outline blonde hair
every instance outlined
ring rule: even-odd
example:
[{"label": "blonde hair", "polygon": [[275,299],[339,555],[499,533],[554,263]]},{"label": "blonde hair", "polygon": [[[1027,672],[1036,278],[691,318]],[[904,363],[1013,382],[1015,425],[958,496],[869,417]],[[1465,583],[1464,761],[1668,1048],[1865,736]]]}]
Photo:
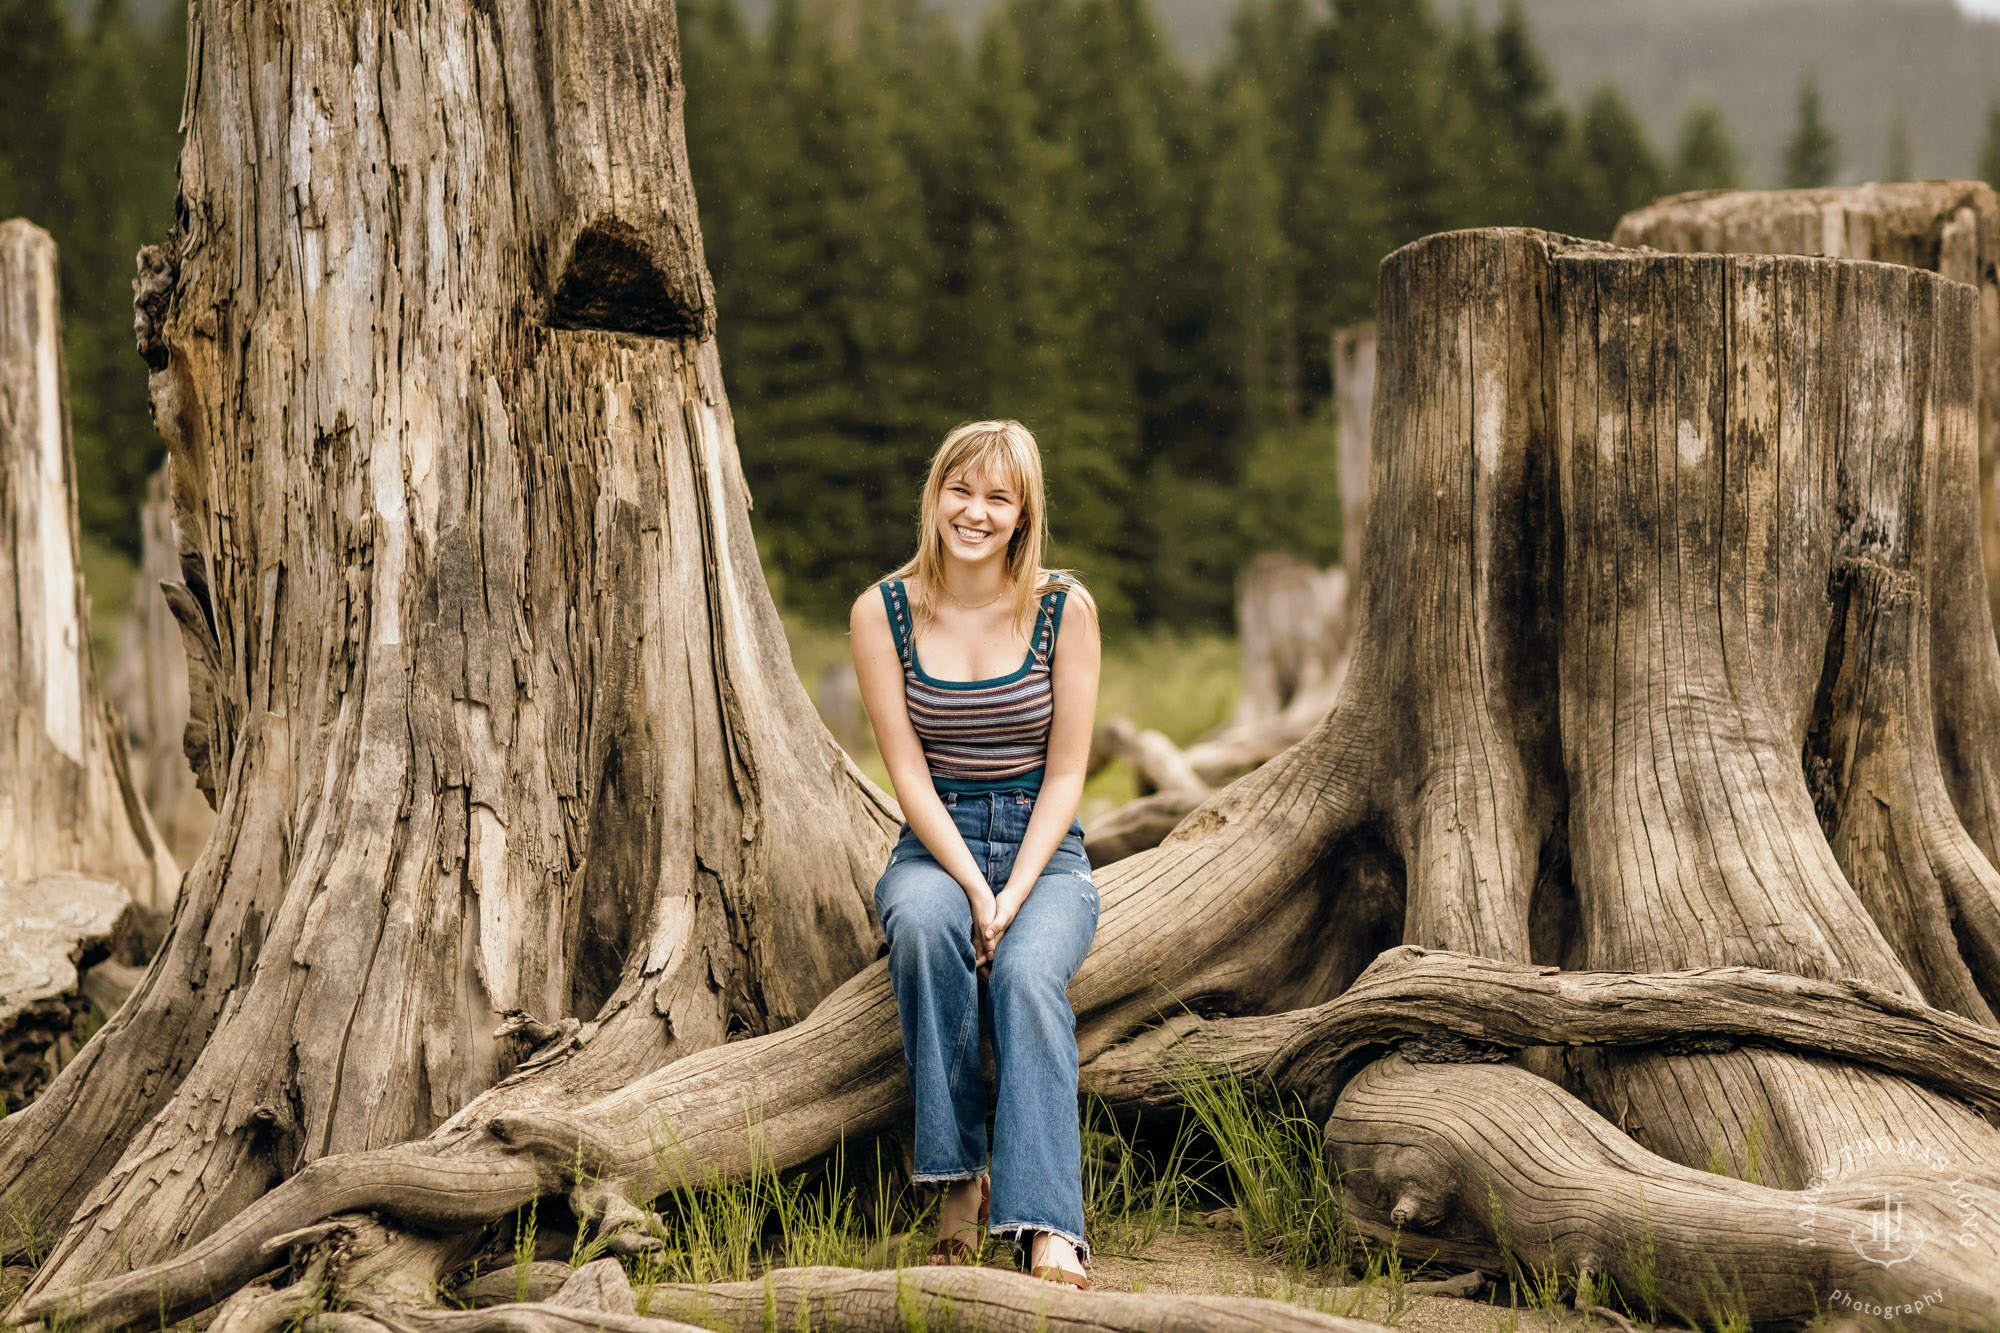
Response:
[{"label": "blonde hair", "polygon": [[935,611],[934,595],[943,585],[945,561],[943,533],[938,521],[939,499],[947,482],[955,476],[976,474],[1000,481],[1019,496],[1021,523],[1009,539],[1005,567],[1012,586],[1014,622],[1025,632],[1033,616],[1037,596],[1068,578],[1074,591],[1089,597],[1067,572],[1044,568],[1046,496],[1040,453],[1034,435],[1017,420],[963,422],[948,433],[932,459],[921,499],[919,544],[915,556],[886,577],[907,581],[916,628],[929,623]]}]

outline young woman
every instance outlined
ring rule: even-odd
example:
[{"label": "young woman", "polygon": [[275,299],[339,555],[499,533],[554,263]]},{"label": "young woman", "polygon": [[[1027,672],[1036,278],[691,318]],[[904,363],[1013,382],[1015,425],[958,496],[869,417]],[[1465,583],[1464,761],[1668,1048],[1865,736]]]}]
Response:
[{"label": "young woman", "polygon": [[990,1185],[991,1233],[1027,1237],[1031,1273],[1085,1287],[1077,1051],[1066,988],[1093,940],[1099,907],[1076,815],[1082,791],[1099,674],[1097,610],[1080,583],[1042,568],[1045,489],[1033,434],[1015,421],[962,424],[948,435],[934,458],[922,497],[919,548],[912,560],[855,602],[851,619],[853,653],[862,696],[907,822],[876,889],[916,1110],[915,1180],[947,1184],[931,1263],[970,1262],[988,1213],[986,1094],[979,1049],[982,1020],[992,1036],[998,1080]]}]

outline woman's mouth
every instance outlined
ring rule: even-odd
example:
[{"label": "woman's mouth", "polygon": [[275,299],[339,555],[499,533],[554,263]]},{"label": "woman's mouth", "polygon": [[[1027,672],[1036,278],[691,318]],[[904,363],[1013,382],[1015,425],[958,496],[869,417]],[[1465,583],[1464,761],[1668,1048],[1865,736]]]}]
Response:
[{"label": "woman's mouth", "polygon": [[969,544],[979,544],[990,536],[990,532],[966,528],[960,525],[954,524],[951,529],[963,541]]}]

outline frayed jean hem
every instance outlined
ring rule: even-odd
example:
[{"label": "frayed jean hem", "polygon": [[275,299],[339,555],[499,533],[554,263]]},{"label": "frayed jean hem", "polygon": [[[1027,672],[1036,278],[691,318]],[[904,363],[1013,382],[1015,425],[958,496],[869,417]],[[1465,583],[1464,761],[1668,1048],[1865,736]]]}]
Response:
[{"label": "frayed jean hem", "polygon": [[1080,1259],[1087,1264],[1090,1258],[1090,1245],[1083,1237],[1046,1223],[1034,1222],[1003,1222],[989,1225],[988,1232],[991,1237],[1013,1239],[1025,1249],[1027,1244],[1019,1239],[1027,1233],[1046,1232],[1062,1237],[1076,1247]]},{"label": "frayed jean hem", "polygon": [[983,1169],[969,1171],[929,1173],[917,1173],[912,1175],[911,1183],[916,1185],[931,1184],[953,1184],[985,1178],[988,1173]]}]

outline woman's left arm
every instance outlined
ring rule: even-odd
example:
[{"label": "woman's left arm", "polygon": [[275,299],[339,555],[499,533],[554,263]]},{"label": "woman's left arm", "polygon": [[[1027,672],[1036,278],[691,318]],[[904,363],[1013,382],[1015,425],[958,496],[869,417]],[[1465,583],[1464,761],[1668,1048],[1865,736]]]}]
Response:
[{"label": "woman's left arm", "polygon": [[980,963],[986,963],[1062,841],[1076,815],[1084,786],[1098,690],[1101,653],[1097,615],[1088,597],[1067,596],[1052,663],[1053,717],[1042,783],[1007,884],[996,897],[995,914],[981,952]]}]

